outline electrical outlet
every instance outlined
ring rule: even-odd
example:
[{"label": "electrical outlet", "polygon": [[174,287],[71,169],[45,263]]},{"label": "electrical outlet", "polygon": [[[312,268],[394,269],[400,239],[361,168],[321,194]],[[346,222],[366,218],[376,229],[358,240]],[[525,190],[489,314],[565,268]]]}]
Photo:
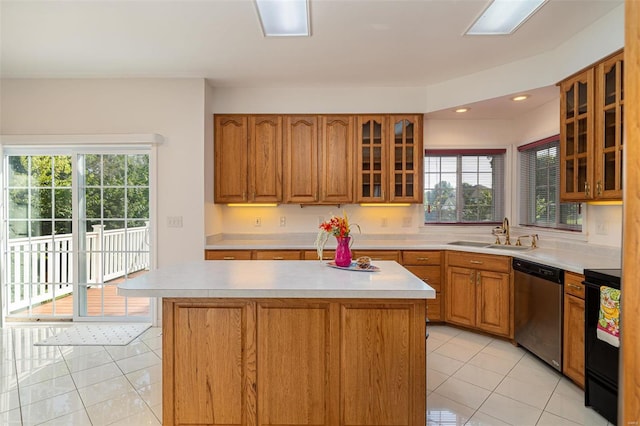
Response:
[{"label": "electrical outlet", "polygon": [[280,227],[285,227],[286,225],[286,216],[281,216],[280,219]]},{"label": "electrical outlet", "polygon": [[405,216],[404,218],[403,216],[402,225],[404,227],[411,227],[412,225],[412,218],[409,216]]},{"label": "electrical outlet", "polygon": [[387,227],[388,225],[388,219],[387,217],[383,217],[381,220],[381,227]]},{"label": "electrical outlet", "polygon": [[254,222],[254,227],[260,227],[261,225],[261,217],[255,217],[254,221],[253,224]]},{"label": "electrical outlet", "polygon": [[608,233],[608,223],[606,222],[598,222],[596,225],[596,234],[601,235],[607,235]]},{"label": "electrical outlet", "polygon": [[167,227],[176,228],[182,228],[183,226],[183,217],[181,216],[168,216],[167,219]]}]

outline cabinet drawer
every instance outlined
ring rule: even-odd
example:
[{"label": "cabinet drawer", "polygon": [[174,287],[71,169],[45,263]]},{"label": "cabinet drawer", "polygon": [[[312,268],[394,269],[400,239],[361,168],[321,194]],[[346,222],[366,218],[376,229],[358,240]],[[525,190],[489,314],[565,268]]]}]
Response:
[{"label": "cabinet drawer", "polygon": [[583,282],[585,277],[583,275],[565,271],[565,279],[564,288],[565,294],[570,294],[584,300],[585,295]]},{"label": "cabinet drawer", "polygon": [[462,252],[452,251],[447,252],[447,266],[455,266],[500,272],[509,273],[511,270],[511,258],[507,256],[490,255],[484,254]]},{"label": "cabinet drawer", "polygon": [[[303,260],[318,260],[318,256],[316,251],[306,250],[308,251],[304,251],[303,256]],[[324,250],[323,253],[322,260],[325,261],[329,261],[334,259],[335,250]]]},{"label": "cabinet drawer", "polygon": [[255,260],[300,260],[301,256],[300,251],[296,250],[295,251],[289,250],[260,250],[255,252],[254,257]]},{"label": "cabinet drawer", "polygon": [[251,250],[205,250],[205,260],[251,260]]},{"label": "cabinet drawer", "polygon": [[403,263],[406,265],[440,265],[441,263],[442,251],[403,251],[402,255],[403,257]]},{"label": "cabinet drawer", "polygon": [[366,256],[371,257],[372,261],[381,260],[395,261],[398,262],[400,261],[400,251],[378,251],[374,250],[368,251],[358,250],[356,251],[352,251],[352,258],[355,259],[359,257]]},{"label": "cabinet drawer", "polygon": [[441,268],[439,265],[435,266],[418,266],[406,265],[405,268],[418,277],[424,281],[438,292],[440,291],[441,287]]}]

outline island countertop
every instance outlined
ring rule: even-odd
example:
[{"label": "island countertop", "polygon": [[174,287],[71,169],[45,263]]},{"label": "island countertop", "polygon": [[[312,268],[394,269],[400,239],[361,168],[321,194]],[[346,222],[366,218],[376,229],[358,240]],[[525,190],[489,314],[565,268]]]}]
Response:
[{"label": "island countertop", "polygon": [[433,299],[436,295],[435,290],[410,272],[394,261],[378,261],[373,263],[381,270],[373,272],[344,270],[330,267],[320,261],[306,261],[239,260],[233,261],[199,261],[159,268],[126,281],[118,285],[118,295],[134,297],[221,298],[344,298],[373,299]]}]

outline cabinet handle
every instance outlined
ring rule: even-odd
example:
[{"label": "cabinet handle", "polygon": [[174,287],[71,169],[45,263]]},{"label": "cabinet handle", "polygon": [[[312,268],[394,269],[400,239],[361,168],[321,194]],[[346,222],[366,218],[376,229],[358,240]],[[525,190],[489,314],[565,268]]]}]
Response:
[{"label": "cabinet handle", "polygon": [[274,255],[273,260],[282,260],[285,258],[281,256],[275,256]]},{"label": "cabinet handle", "polygon": [[417,260],[420,261],[427,261],[430,259],[427,257],[418,257]]},{"label": "cabinet handle", "polygon": [[476,285],[480,285],[481,281],[481,275],[478,271],[476,274]]},{"label": "cabinet handle", "polygon": [[242,195],[242,200],[245,201],[246,201],[246,192],[243,192]]},{"label": "cabinet handle", "polygon": [[233,256],[225,256],[224,255],[223,260],[235,260],[235,257]]},{"label": "cabinet handle", "polygon": [[585,197],[590,197],[590,186],[588,182],[585,182]]},{"label": "cabinet handle", "polygon": [[473,286],[475,279],[475,271],[472,271],[470,274],[470,284],[472,284]]},{"label": "cabinet handle", "polygon": [[600,180],[598,180],[597,185],[596,192],[597,190],[597,196],[601,196],[603,191],[602,190],[602,181]]},{"label": "cabinet handle", "polygon": [[323,258],[321,259],[326,260],[331,260],[334,258],[331,256],[323,256]]},{"label": "cabinet handle", "polygon": [[470,260],[470,263],[473,264],[480,264],[484,263],[482,261],[474,260]]},{"label": "cabinet handle", "polygon": [[574,289],[581,291],[583,291],[583,287],[581,287],[581,286],[569,283],[567,283],[567,286]]}]

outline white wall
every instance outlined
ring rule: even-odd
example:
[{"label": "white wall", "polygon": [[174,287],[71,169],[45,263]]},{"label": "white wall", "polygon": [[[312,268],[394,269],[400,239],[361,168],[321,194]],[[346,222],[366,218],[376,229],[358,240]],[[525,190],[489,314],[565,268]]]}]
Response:
[{"label": "white wall", "polygon": [[542,54],[459,78],[432,85],[427,88],[427,104],[425,112],[431,112],[524,91],[555,84],[572,74],[593,63],[624,46],[624,4],[621,5],[555,49]]},{"label": "white wall", "polygon": [[[126,133],[158,133],[165,137],[165,143],[158,148],[158,265],[162,266],[188,260],[201,259],[204,235],[204,196],[205,168],[203,160],[205,133],[205,83],[203,79],[18,79],[2,81],[0,134],[93,134]],[[166,228],[166,216],[183,216],[183,228]]]}]

